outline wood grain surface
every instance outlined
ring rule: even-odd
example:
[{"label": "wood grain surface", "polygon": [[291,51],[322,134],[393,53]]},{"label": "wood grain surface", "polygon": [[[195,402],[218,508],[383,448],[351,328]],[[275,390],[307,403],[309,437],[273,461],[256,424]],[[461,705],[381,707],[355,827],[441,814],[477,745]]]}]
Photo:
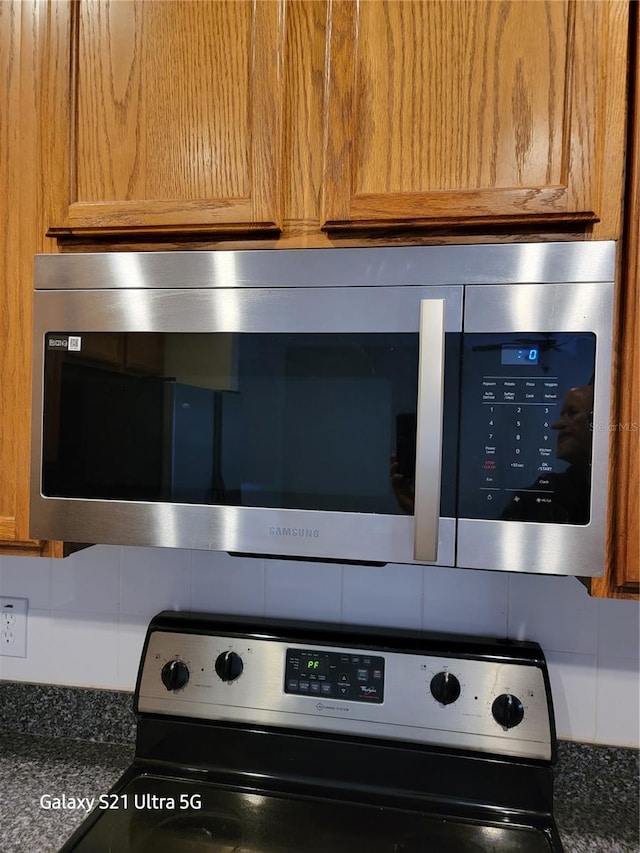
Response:
[{"label": "wood grain surface", "polygon": [[24,553],[32,553],[40,545],[29,538],[28,523],[31,387],[31,300],[33,253],[42,249],[43,241],[40,223],[38,152],[38,101],[37,71],[40,57],[38,38],[24,38],[25,32],[32,36],[37,29],[41,3],[8,0],[0,4],[0,177],[0,386],[0,540]]},{"label": "wood grain surface", "polygon": [[71,3],[61,0],[51,8],[48,53],[51,58],[48,106],[52,117],[66,110],[57,159],[69,188],[65,202],[51,207],[50,227],[140,227],[229,225],[246,230],[281,227],[280,199],[283,90],[284,3],[277,0],[261,3],[217,1],[213,2],[124,0]]},{"label": "wood grain surface", "polygon": [[611,483],[609,498],[611,508],[608,542],[608,564],[606,576],[591,583],[592,594],[610,597],[637,597],[640,592],[640,62],[640,17],[636,7],[633,24],[633,55],[635,59],[634,76],[630,93],[633,105],[630,117],[628,184],[621,276],[617,313],[615,374],[617,379],[614,405],[611,423]]},{"label": "wood grain surface", "polygon": [[332,0],[330,16],[327,82],[323,226],[342,228],[387,221],[408,224],[485,221],[491,217],[504,217],[515,223],[539,220],[592,223],[601,218],[600,163],[606,144],[613,145],[618,157],[611,168],[621,169],[624,138],[624,113],[612,126],[613,111],[607,112],[607,74],[624,85],[627,3],[577,3],[570,0],[541,0],[534,2],[391,0],[355,4],[349,0]]}]

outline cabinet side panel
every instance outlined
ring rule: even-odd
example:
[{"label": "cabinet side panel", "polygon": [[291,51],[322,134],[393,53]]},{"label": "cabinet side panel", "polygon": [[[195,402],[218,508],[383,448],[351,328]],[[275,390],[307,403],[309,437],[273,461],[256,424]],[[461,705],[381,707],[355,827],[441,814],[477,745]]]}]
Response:
[{"label": "cabinet side panel", "polygon": [[0,539],[13,539],[15,535],[15,498],[16,476],[15,463],[17,430],[15,394],[17,389],[15,371],[19,347],[18,337],[25,331],[14,320],[21,315],[19,300],[19,219],[15,215],[15,205],[19,197],[19,165],[18,161],[19,115],[20,2],[0,3],[0,114],[6,119],[0,123],[0,191],[3,201],[0,211],[0,274],[2,278],[0,289],[0,318],[3,342],[0,348],[0,411],[3,419],[0,443]]}]

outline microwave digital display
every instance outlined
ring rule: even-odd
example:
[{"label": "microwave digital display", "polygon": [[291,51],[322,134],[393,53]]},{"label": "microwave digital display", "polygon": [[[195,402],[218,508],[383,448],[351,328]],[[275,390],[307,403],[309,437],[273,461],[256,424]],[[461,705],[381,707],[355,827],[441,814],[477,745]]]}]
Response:
[{"label": "microwave digital display", "polygon": [[538,346],[524,346],[515,344],[509,344],[501,346],[501,365],[537,365],[540,351]]}]

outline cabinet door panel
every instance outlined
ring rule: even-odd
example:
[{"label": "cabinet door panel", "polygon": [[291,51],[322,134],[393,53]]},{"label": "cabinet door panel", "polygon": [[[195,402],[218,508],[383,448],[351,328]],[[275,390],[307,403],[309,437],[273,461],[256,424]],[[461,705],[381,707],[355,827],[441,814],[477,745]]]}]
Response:
[{"label": "cabinet door panel", "polygon": [[605,128],[605,71],[616,50],[626,48],[626,6],[619,3],[576,3],[566,0],[531,2],[392,0],[356,4],[350,0],[333,0],[329,15],[323,227],[371,226],[398,223],[407,225],[555,221],[590,223],[598,219],[598,181],[603,169],[599,159],[606,131],[622,134],[623,126]]},{"label": "cabinet door panel", "polygon": [[[50,205],[52,232],[155,230],[195,231],[279,229],[281,216],[279,201],[282,123],[282,54],[284,7],[279,0],[266,3],[219,0],[213,2],[122,0],[115,2],[82,1],[75,4],[52,4],[50,26],[48,97],[49,115],[65,136],[62,145],[52,136],[51,172],[60,167],[64,174]],[[59,123],[56,115],[61,108],[67,120]]]}]

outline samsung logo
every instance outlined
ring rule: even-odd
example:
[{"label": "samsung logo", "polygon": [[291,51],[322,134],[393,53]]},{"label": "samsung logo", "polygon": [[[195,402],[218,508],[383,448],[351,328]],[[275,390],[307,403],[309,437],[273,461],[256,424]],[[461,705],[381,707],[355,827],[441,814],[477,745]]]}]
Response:
[{"label": "samsung logo", "polygon": [[319,538],[320,533],[318,529],[273,526],[269,528],[269,535],[273,536],[286,537],[311,538]]}]

